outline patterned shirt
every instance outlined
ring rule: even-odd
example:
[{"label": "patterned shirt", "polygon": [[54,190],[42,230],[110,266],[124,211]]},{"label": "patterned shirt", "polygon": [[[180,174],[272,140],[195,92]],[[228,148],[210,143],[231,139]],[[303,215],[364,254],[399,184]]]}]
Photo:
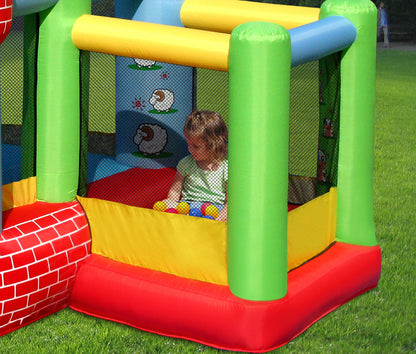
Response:
[{"label": "patterned shirt", "polygon": [[209,171],[199,168],[191,154],[179,161],[177,169],[180,174],[185,177],[182,193],[182,199],[191,201],[208,202],[215,204],[225,204],[227,192],[228,172],[228,160],[223,160],[217,170],[213,171]]}]

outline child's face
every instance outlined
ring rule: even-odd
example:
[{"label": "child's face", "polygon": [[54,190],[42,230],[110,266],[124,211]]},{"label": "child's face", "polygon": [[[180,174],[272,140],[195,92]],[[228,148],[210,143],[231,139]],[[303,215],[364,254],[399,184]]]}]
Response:
[{"label": "child's face", "polygon": [[210,153],[205,142],[201,137],[195,136],[189,136],[185,135],[185,138],[187,142],[189,151],[195,160],[196,161],[205,161],[210,159],[211,158]]}]

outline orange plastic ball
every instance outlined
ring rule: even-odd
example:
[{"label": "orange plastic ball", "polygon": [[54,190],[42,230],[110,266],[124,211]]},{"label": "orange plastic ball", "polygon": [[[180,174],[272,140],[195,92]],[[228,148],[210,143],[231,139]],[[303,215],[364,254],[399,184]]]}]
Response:
[{"label": "orange plastic ball", "polygon": [[219,213],[219,211],[217,207],[213,205],[210,205],[206,207],[205,211],[205,215],[212,216],[215,220],[218,217]]},{"label": "orange plastic ball", "polygon": [[201,213],[204,215],[206,215],[206,209],[209,205],[210,207],[210,203],[204,203],[203,205],[202,203],[201,209]]},{"label": "orange plastic ball", "polygon": [[190,207],[188,203],[184,202],[179,202],[176,208],[179,214],[187,215],[189,212],[190,211]]},{"label": "orange plastic ball", "polygon": [[162,211],[162,212],[166,211],[167,207],[165,203],[162,201],[157,201],[153,206],[153,210]]}]

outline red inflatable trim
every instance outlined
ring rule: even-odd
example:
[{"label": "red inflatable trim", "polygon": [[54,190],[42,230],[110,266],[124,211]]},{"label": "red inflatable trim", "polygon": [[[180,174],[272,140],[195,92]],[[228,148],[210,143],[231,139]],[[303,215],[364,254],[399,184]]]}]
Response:
[{"label": "red inflatable trim", "polygon": [[[176,168],[146,169],[135,167],[122,172],[117,173],[90,183],[88,187],[87,197],[101,199],[138,207],[147,208],[152,208],[155,202],[166,198],[172,182],[176,173]],[[296,208],[301,205],[288,204],[288,211]]]},{"label": "red inflatable trim", "polygon": [[146,208],[152,208],[155,201],[166,199],[167,194],[176,173],[176,169],[172,168],[152,169],[132,168],[125,171],[100,179],[89,184],[88,187],[87,197],[107,200],[134,206]]},{"label": "red inflatable trim", "polygon": [[288,295],[281,300],[262,302],[243,300],[231,294],[228,287],[187,279],[147,269],[122,264],[93,254],[81,267],[77,276],[69,306],[75,310],[98,317],[126,324],[139,329],[173,337],[184,338],[214,347],[230,350],[258,352],[269,351],[285,344],[301,333],[322,317],[349,300],[376,286],[380,277],[381,263],[381,254],[378,246],[370,247],[336,243],[324,253],[288,274]]}]

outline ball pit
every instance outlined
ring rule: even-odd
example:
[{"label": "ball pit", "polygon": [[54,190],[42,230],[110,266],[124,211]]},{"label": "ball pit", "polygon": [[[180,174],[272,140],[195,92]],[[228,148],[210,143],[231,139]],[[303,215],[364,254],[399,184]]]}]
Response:
[{"label": "ball pit", "polygon": [[201,209],[196,208],[192,208],[191,210],[190,208],[189,216],[202,217],[203,215],[200,210]]},{"label": "ball pit", "polygon": [[177,210],[179,214],[187,215],[190,211],[190,207],[188,203],[186,202],[181,202],[177,204],[176,210]]},{"label": "ball pit", "polygon": [[177,209],[173,208],[169,208],[165,211],[168,213],[178,214],[178,213]]},{"label": "ball pit", "polygon": [[206,215],[206,209],[209,205],[210,207],[210,203],[204,203],[203,205],[202,203],[201,209],[201,213],[204,215]]},{"label": "ball pit", "polygon": [[200,208],[191,208],[187,202],[182,201],[178,203],[173,201],[156,201],[153,206],[153,210],[171,213],[177,214],[186,215],[197,217],[202,217],[207,219],[214,220],[218,217],[219,211],[216,206],[209,203],[203,203]]},{"label": "ball pit", "polygon": [[208,205],[205,210],[205,214],[206,216],[210,216],[214,219],[216,219],[218,217],[219,213],[219,211],[217,207],[213,205]]},{"label": "ball pit", "polygon": [[162,201],[157,201],[153,206],[153,210],[161,211],[163,212],[167,210],[167,208],[166,204]]}]

